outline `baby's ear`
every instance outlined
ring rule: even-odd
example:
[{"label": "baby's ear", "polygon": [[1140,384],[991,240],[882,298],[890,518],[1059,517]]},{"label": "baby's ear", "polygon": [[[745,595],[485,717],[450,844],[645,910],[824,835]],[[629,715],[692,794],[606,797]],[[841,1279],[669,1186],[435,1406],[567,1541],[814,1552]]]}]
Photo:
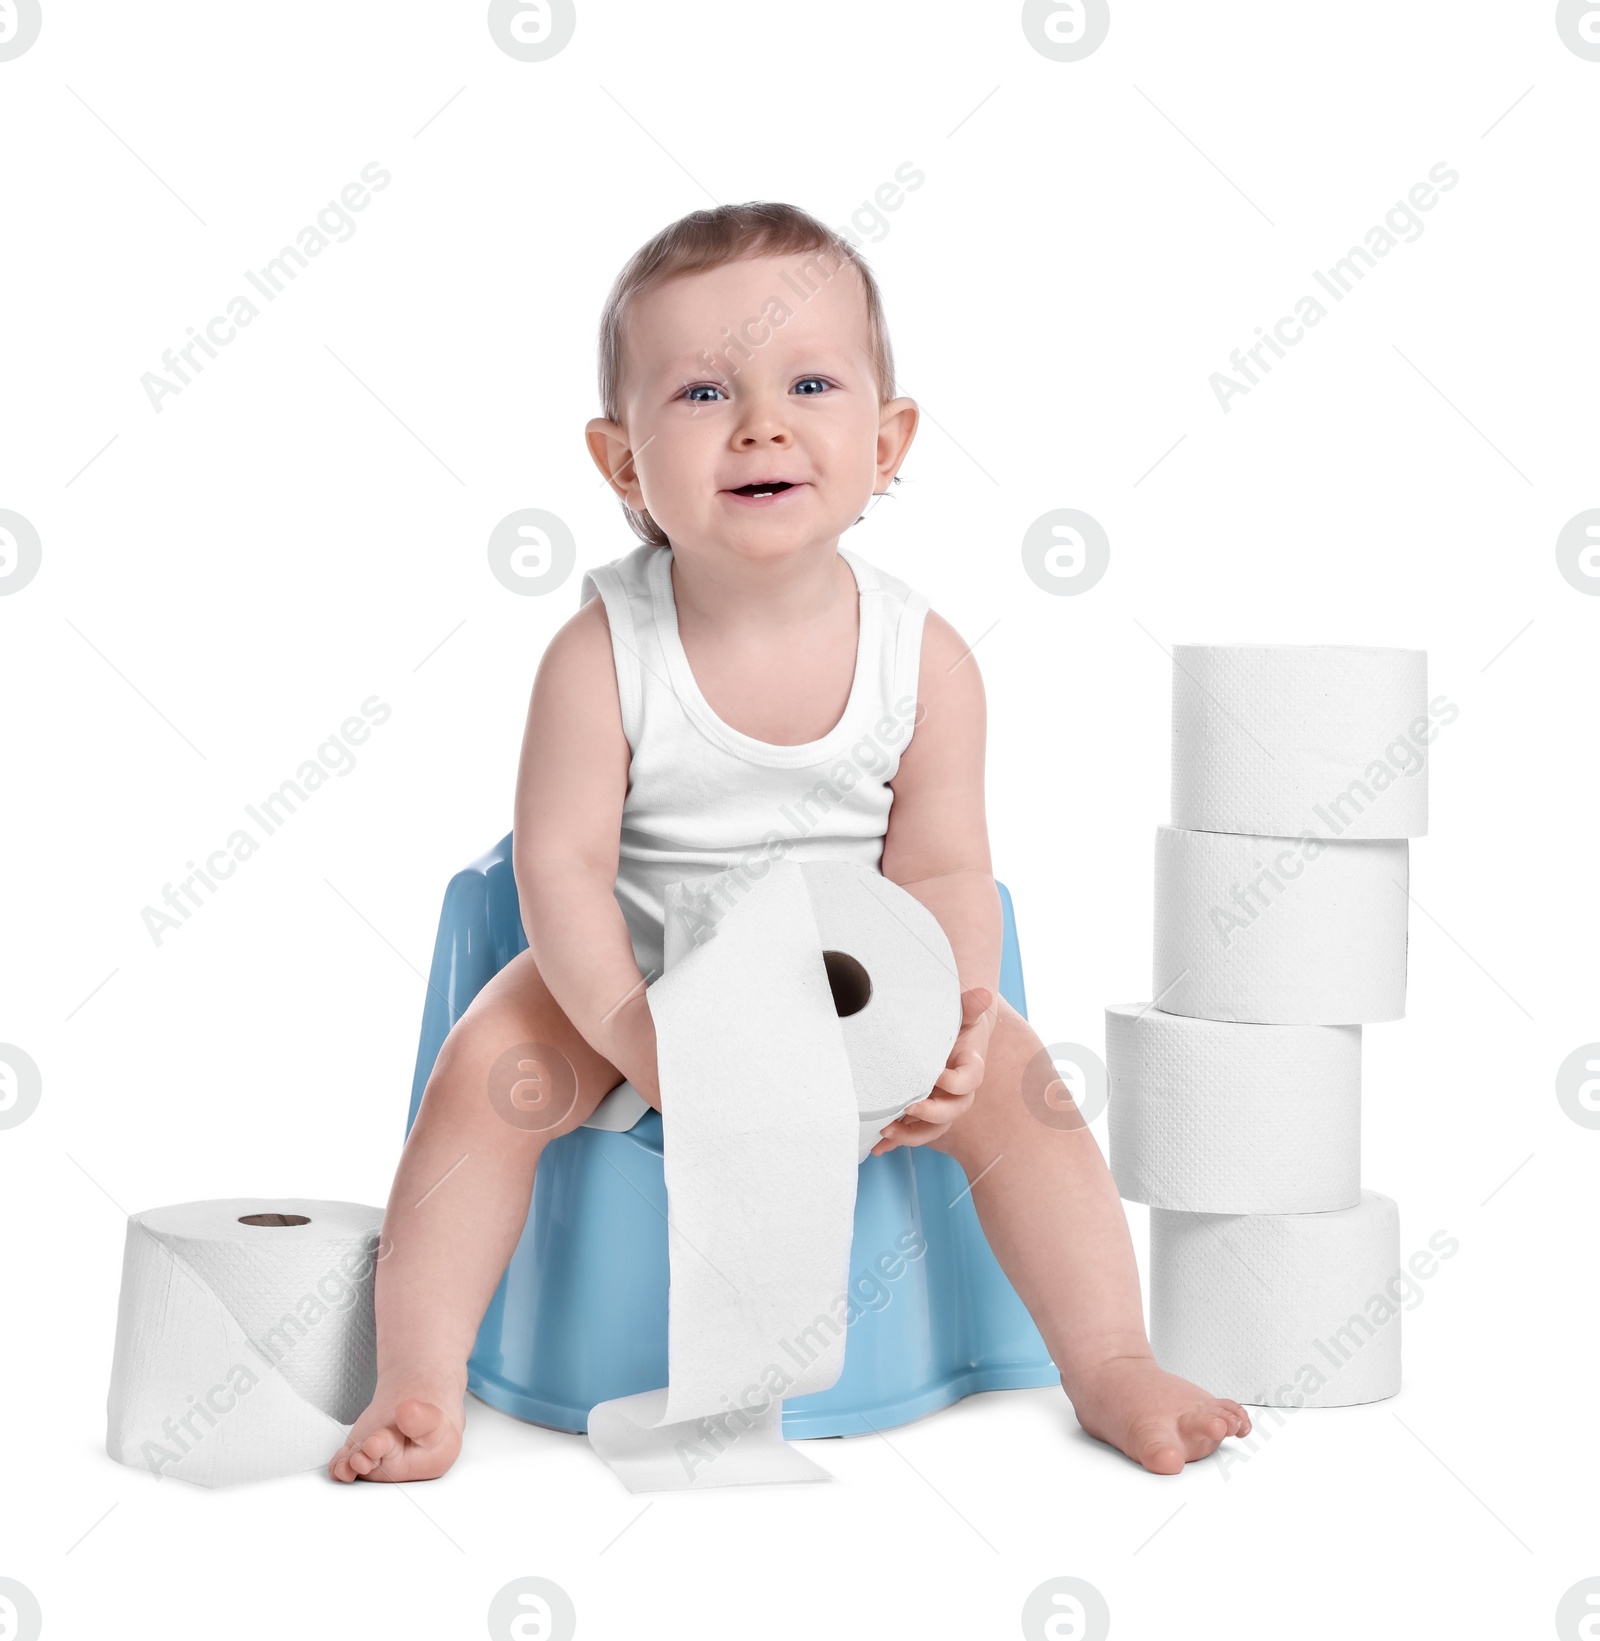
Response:
[{"label": "baby's ear", "polygon": [[624,490],[631,484],[636,482],[626,430],[620,424],[598,417],[590,420],[585,429],[585,443],[598,469],[614,489]]},{"label": "baby's ear", "polygon": [[615,422],[603,417],[594,417],[586,424],[584,435],[586,444],[599,460],[598,451],[618,442],[625,450],[627,443],[625,429]]}]

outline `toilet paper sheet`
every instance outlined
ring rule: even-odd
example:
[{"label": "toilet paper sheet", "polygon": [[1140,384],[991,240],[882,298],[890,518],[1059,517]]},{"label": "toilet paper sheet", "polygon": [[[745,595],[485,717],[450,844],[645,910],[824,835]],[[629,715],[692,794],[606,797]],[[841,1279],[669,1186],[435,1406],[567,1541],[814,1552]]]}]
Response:
[{"label": "toilet paper sheet", "polygon": [[1425,651],[1347,646],[1176,646],[1173,650],[1172,749],[1172,824],[1185,829],[1292,836],[1398,838],[1424,835],[1428,818],[1428,745],[1437,730],[1429,719]]},{"label": "toilet paper sheet", "polygon": [[777,863],[757,881],[741,868],[667,888],[663,973],[645,992],[656,1028],[669,1225],[668,1386],[596,1405],[587,1419],[591,1444],[633,1492],[829,1479],[826,1471],[782,1440],[782,1401],[832,1386],[844,1366],[848,1271],[859,1160],[891,1119],[931,1091],[960,1030],[960,989],[953,954],[938,922],[914,897],[867,867],[827,862]]},{"label": "toilet paper sheet", "polygon": [[1150,1210],[1151,1346],[1160,1365],[1220,1396],[1262,1406],[1339,1406],[1373,1401],[1397,1394],[1400,1386],[1401,1300],[1404,1294],[1397,1206],[1389,1197],[1364,1189],[1357,1207],[1325,1213],[1233,1216]]},{"label": "toilet paper sheet", "polygon": [[1110,1167],[1123,1198],[1165,1209],[1234,1214],[1318,1212],[1356,1206],[1360,1195],[1360,1026],[1273,1025],[1220,1022],[1166,1013],[1144,1004],[1125,1004],[1106,1008]]},{"label": "toilet paper sheet", "polygon": [[1398,1019],[1404,1015],[1407,949],[1408,843],[1403,840],[1319,840],[1194,831],[1162,825],[1156,836],[1153,997],[1163,1011],[1216,1020],[1282,1024],[1357,1024]]},{"label": "toilet paper sheet", "polygon": [[[108,1409],[107,1452],[119,1462],[208,1486],[230,1485],[327,1465],[376,1387],[373,1279],[383,1210],[365,1205],[312,1200],[235,1198],[167,1206],[129,1216]],[[243,1224],[249,1216],[307,1220],[306,1224]]]}]

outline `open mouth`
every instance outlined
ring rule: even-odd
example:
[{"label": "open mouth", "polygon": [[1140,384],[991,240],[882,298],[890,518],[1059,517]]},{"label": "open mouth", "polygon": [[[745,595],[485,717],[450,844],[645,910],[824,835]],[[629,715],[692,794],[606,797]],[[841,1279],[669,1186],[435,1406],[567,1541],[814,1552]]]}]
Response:
[{"label": "open mouth", "polygon": [[730,493],[748,498],[760,498],[780,493],[794,487],[789,481],[760,481],[735,488]]}]

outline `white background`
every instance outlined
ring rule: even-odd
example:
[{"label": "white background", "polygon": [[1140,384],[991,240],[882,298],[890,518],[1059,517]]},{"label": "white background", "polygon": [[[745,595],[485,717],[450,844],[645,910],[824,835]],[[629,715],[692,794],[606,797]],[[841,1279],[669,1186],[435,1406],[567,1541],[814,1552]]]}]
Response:
[{"label": "white background", "polygon": [[[0,1140],[4,1291],[0,1569],[40,1598],[47,1635],[480,1635],[493,1592],[524,1573],[555,1578],[576,1601],[580,1634],[1015,1636],[1027,1592],[1069,1573],[1105,1594],[1115,1636],[1547,1635],[1560,1594],[1600,1570],[1593,1491],[1597,1133],[1562,1114],[1555,1068],[1596,1037],[1595,668],[1600,607],[1557,573],[1556,532],[1599,500],[1596,311],[1600,67],[1563,45],[1550,3],[1310,7],[1115,2],[1109,39],[1081,62],[1046,59],[1008,6],[581,4],[572,44],[542,64],[497,49],[482,7],[46,4],[38,43],[0,68],[0,501],[39,530],[43,567],[0,611],[3,754],[0,1033],[41,1065],[42,1105]],[[402,1137],[427,968],[446,879],[508,830],[525,703],[542,647],[576,607],[579,574],[634,544],[584,450],[599,307],[627,255],[672,218],[717,201],[789,199],[839,227],[909,160],[927,179],[894,213],[857,222],[886,301],[902,386],[927,413],[898,488],[845,543],[920,588],[976,647],[990,699],[988,786],[995,872],[1015,894],[1031,1016],[1044,1039],[1102,1044],[1102,1006],[1149,994],[1152,832],[1166,817],[1171,642],[1366,642],[1427,648],[1431,689],[1460,707],[1432,750],[1432,835],[1414,842],[1409,1019],[1366,1032],[1363,1181],[1397,1199],[1407,1253],[1442,1228],[1462,1244],[1405,1319],[1404,1389],[1389,1403],[1293,1414],[1244,1463],[1155,1478],[1080,1432],[1059,1390],[984,1395],[879,1438],[813,1445],[834,1484],[633,1498],[581,1440],[470,1405],[463,1460],[434,1484],[336,1487],[316,1473],[215,1493],[115,1466],[102,1448],[125,1211],[199,1198],[274,1193],[384,1203]],[[374,693],[394,709],[359,757],[159,948],[140,915]],[[139,382],[374,159],[394,180],[290,289],[158,415]],[[1285,361],[1224,414],[1207,382],[1442,160],[1461,181]],[[486,567],[492,525],[527,506],[556,511],[576,533],[579,567],[552,597],[516,597]],[[1022,532],[1054,507],[1083,508],[1109,532],[1110,571],[1082,597],[1050,597],[1023,574]],[[1147,1210],[1128,1205],[1142,1261]]]}]

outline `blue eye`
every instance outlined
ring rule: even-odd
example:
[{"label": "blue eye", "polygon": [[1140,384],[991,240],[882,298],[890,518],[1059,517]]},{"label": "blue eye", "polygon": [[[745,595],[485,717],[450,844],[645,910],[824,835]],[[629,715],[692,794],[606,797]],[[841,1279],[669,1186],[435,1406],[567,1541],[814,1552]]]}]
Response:
[{"label": "blue eye", "polygon": [[702,384],[693,384],[684,391],[684,397],[688,398],[690,402],[695,403],[716,402],[711,400],[696,399],[691,396],[701,392],[722,393],[721,389],[713,384]]},{"label": "blue eye", "polygon": [[[815,377],[803,378],[796,386],[796,392],[800,391],[806,383],[819,383],[825,390],[830,385],[823,378]],[[817,396],[812,393],[805,396]]]}]

